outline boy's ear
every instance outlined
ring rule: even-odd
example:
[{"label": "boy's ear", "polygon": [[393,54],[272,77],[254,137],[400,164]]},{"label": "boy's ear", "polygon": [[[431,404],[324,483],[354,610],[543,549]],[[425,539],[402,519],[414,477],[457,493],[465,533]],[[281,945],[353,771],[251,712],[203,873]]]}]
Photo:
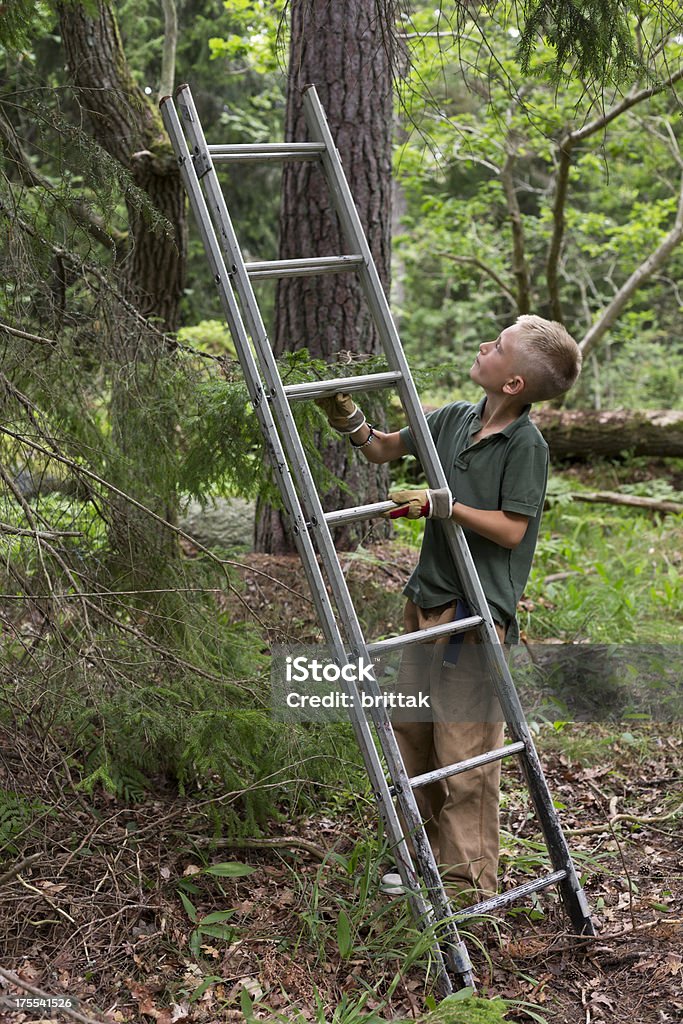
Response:
[{"label": "boy's ear", "polygon": [[526,387],[526,382],[520,375],[516,375],[509,379],[503,386],[503,391],[507,394],[513,396],[520,395]]}]

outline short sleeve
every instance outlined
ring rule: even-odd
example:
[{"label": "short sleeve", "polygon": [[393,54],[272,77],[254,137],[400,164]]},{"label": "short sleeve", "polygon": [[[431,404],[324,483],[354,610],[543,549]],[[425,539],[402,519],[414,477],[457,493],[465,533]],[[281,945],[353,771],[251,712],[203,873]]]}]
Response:
[{"label": "short sleeve", "polygon": [[546,443],[528,442],[513,444],[506,458],[501,488],[501,510],[518,513],[533,518],[541,511],[546,491],[548,472],[548,449]]},{"label": "short sleeve", "polygon": [[[439,436],[444,426],[447,422],[455,406],[462,403],[451,403],[427,414],[426,419],[431,434],[435,444],[438,444]],[[409,453],[416,456],[417,452],[413,435],[410,427],[405,427],[400,430],[400,436]]]}]

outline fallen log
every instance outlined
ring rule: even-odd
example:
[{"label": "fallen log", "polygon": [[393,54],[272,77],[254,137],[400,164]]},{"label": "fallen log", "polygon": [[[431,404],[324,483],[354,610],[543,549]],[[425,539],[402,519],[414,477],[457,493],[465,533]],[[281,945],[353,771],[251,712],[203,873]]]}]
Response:
[{"label": "fallen log", "polygon": [[573,492],[571,496],[573,500],[595,503],[604,503],[642,508],[651,511],[658,511],[668,513],[683,513],[683,504],[673,501],[661,499],[652,499],[641,496],[631,495],[618,492],[606,491],[602,492]]},{"label": "fallen log", "polygon": [[588,459],[596,456],[615,457],[627,452],[636,455],[659,457],[683,457],[683,410],[620,410],[612,411],[558,410],[547,408],[534,409],[533,418],[549,444],[551,457],[555,459]]}]

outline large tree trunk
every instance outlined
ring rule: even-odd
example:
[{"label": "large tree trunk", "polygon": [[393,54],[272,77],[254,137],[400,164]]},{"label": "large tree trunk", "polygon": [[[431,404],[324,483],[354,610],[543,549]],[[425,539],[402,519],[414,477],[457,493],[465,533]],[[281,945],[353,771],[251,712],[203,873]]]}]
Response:
[{"label": "large tree trunk", "polygon": [[[388,290],[390,271],[392,92],[390,59],[384,35],[390,30],[382,17],[380,0],[352,0],[330,4],[328,0],[291,0],[291,47],[288,76],[286,139],[301,141],[307,138],[302,106],[302,90],[308,83],[317,86],[382,282]],[[378,339],[355,275],[347,274],[280,280],[277,295],[274,353],[307,347],[312,355],[333,362],[343,351],[369,355],[379,352]],[[283,172],[280,225],[280,258],[340,255],[346,251],[321,170],[309,164],[289,164]],[[386,496],[388,478],[385,470],[367,464],[361,456],[353,456],[346,441],[330,445],[324,457],[328,467],[350,490],[345,493],[339,489],[326,497],[326,509],[377,501]],[[280,552],[292,547],[283,515],[266,505],[259,510],[256,529],[256,548],[263,551]],[[352,546],[368,527],[355,525],[336,531],[336,543],[341,548]],[[365,395],[361,401],[366,414],[374,405]],[[337,366],[329,376],[342,376],[344,371]]]},{"label": "large tree trunk", "polygon": [[[128,238],[123,252],[116,253],[117,283],[125,299],[146,317],[154,317],[162,328],[172,332],[177,326],[186,255],[185,202],[178,166],[157,109],[135,83],[126,61],[114,14],[108,2],[86,7],[71,2],[58,5],[62,39],[75,94],[99,144],[130,173],[139,195],[127,194]],[[113,322],[102,359],[113,370],[110,415],[116,454],[109,469],[111,482],[162,517],[173,520],[176,513],[173,470],[175,423],[172,413],[159,411],[160,384],[167,378],[173,356],[155,332],[125,315]],[[177,549],[174,535],[124,500],[115,501],[109,538],[118,561],[117,572],[126,574],[131,583],[145,586],[162,578]]]},{"label": "large tree trunk", "polygon": [[[177,163],[157,109],[134,82],[123,51],[116,21],[110,6],[105,3],[94,9],[68,2],[59,6],[60,27],[70,76],[78,99],[100,145],[130,172],[135,183],[148,198],[154,210],[142,209],[139,202],[127,200],[130,238],[122,265],[122,280],[126,294],[141,312],[158,317],[170,331],[177,326],[179,301],[182,295],[186,248],[184,196]],[[161,223],[158,214],[169,223]]]},{"label": "large tree trunk", "polygon": [[616,457],[625,452],[646,456],[683,457],[683,411],[661,410],[576,411],[543,409],[534,411],[533,418],[549,444],[552,457],[563,459],[588,459],[595,456]]}]

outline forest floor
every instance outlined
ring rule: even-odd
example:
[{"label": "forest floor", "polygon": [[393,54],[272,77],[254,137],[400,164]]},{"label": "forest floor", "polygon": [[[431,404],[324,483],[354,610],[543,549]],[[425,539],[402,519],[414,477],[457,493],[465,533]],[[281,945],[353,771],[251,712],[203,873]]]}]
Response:
[{"label": "forest floor", "polygon": [[[216,839],[220,803],[236,796],[211,793],[183,796],[160,779],[154,795],[134,804],[97,789],[91,798],[80,790],[61,751],[27,726],[23,734],[0,733],[0,789],[7,797],[0,813],[0,846],[5,846],[0,874],[0,943],[2,972],[16,972],[21,986],[0,978],[0,1020],[16,1024],[71,1017],[7,1002],[39,993],[77,999],[81,1019],[133,1022],[218,1024],[246,1020],[351,1022],[418,1019],[425,1009],[424,960],[403,899],[389,901],[377,891],[383,861],[370,799],[340,792],[316,813],[274,822],[267,834],[237,842]],[[595,915],[597,934],[577,950],[554,892],[492,920],[467,924],[468,942],[482,995],[511,1000],[508,1020],[582,1024],[605,1022],[667,1024],[683,1017],[683,856],[681,804],[683,733],[679,727],[649,725],[626,730],[587,725],[542,729],[538,737],[541,757]],[[311,607],[293,595],[302,587],[298,560],[244,555],[244,596],[252,610],[282,634],[302,638],[315,621]],[[503,847],[501,887],[508,888],[545,870],[528,799],[514,765],[505,768],[502,810]],[[400,586],[414,553],[393,546],[348,561],[351,588],[370,597],[391,586],[393,601],[380,611],[386,629],[399,630]],[[248,865],[249,874],[229,875],[240,868],[210,868],[227,862]],[[14,811],[7,793],[19,795]]]}]

